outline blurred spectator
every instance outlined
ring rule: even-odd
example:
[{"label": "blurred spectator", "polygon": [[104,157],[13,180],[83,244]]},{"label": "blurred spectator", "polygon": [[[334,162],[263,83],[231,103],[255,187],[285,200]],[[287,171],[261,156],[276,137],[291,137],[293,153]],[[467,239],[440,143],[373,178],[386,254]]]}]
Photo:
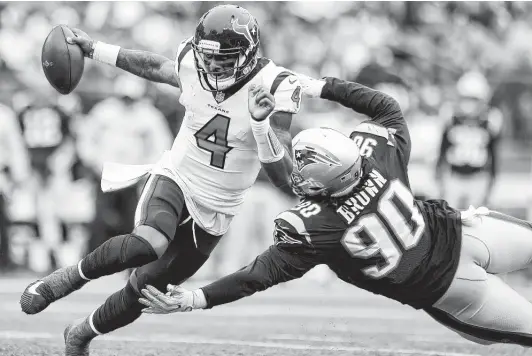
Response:
[{"label": "blurred spectator", "polygon": [[[532,2],[326,2],[308,4],[300,2],[239,2],[253,13],[261,26],[261,52],[281,65],[311,76],[336,76],[359,81],[387,92],[399,101],[409,123],[413,143],[410,168],[411,187],[421,196],[440,197],[432,170],[438,157],[440,136],[453,115],[447,104],[458,101],[456,83],[463,73],[475,70],[485,75],[492,98],[490,105],[501,112],[505,120],[500,135],[500,183],[493,187],[491,202],[500,209],[524,209],[532,199],[529,193],[530,155],[532,128],[532,47],[525,45],[532,34]],[[65,182],[67,189],[56,189],[54,195],[59,216],[78,225],[85,220],[91,221],[90,250],[108,237],[130,228],[137,198],[135,189],[103,195],[99,189],[101,166],[107,160],[125,163],[153,163],[161,152],[169,147],[183,117],[183,109],[178,102],[179,89],[142,81],[117,69],[87,60],[83,77],[75,92],[60,99],[79,96],[79,112],[70,119],[73,140],[57,156],[54,182]],[[43,41],[53,26],[60,23],[85,29],[92,37],[127,48],[144,49],[174,58],[178,43],[192,35],[200,16],[219,2],[2,2],[0,6],[0,102],[10,105],[15,92],[35,91],[40,98],[54,102],[57,94],[53,93],[42,72],[40,54]],[[292,133],[314,126],[329,126],[348,133],[364,118],[350,110],[322,100],[304,100],[300,114],[293,120]],[[36,205],[21,192],[9,207],[28,214]],[[236,240],[237,231],[232,231],[228,247],[247,243],[251,240],[243,236]],[[271,199],[263,199],[256,205],[267,204],[272,212],[282,207]],[[267,197],[277,194],[270,185],[263,185],[252,193],[268,191]],[[249,225],[241,227],[242,231],[254,231],[256,216]],[[270,241],[266,233],[251,235]],[[524,212],[512,211],[513,215],[524,217]],[[235,247],[216,249],[225,252]],[[243,252],[240,258],[245,261],[247,253]]]},{"label": "blurred spectator", "polygon": [[485,77],[479,72],[468,72],[461,77],[457,84],[458,101],[451,118],[443,133],[441,141],[441,146],[436,168],[436,177],[440,182],[444,199],[448,201],[451,206],[464,209],[471,205],[478,207],[487,205],[493,189],[498,168],[499,155],[498,142],[502,126],[502,115],[499,111],[488,108],[488,102],[491,94],[489,85]]},{"label": "blurred spectator", "polygon": [[[84,135],[78,142],[81,157],[91,168],[98,186],[103,165],[107,161],[128,164],[147,164],[156,162],[162,153],[171,147],[172,141],[172,135],[164,116],[145,96],[146,82],[131,75],[122,75],[115,80],[113,96],[100,102],[94,106],[85,119],[82,128]],[[131,230],[137,201],[137,188],[133,187],[116,192],[104,194],[98,189],[96,196],[96,214],[95,219],[91,225],[91,236],[88,248],[89,252],[101,244],[109,237],[123,234]]]},{"label": "blurred spectator", "polygon": [[0,104],[0,270],[10,268],[12,263],[11,259],[10,236],[10,219],[7,208],[7,204],[11,197],[14,189],[22,186],[28,182],[30,177],[30,169],[29,160],[25,149],[21,132],[14,112],[9,108]]},{"label": "blurred spectator", "polygon": [[68,191],[68,182],[72,180],[72,171],[76,159],[73,133],[70,128],[72,118],[77,112],[76,104],[61,107],[56,99],[58,95],[47,95],[34,89],[14,94],[13,105],[16,110],[24,144],[29,156],[31,167],[32,179],[28,181],[15,192],[11,215],[12,220],[19,225],[25,225],[32,230],[30,240],[26,246],[31,268],[40,272],[47,272],[63,264],[66,255],[72,255],[72,250],[64,251],[65,244],[68,240],[68,223],[60,216],[61,202],[59,198],[64,191]]}]

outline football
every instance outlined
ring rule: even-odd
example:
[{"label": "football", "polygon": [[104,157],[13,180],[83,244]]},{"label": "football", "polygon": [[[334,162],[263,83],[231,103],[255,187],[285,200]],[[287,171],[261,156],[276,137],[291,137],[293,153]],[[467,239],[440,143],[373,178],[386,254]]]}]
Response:
[{"label": "football", "polygon": [[66,38],[75,36],[71,29],[64,25],[58,25],[49,33],[43,45],[41,58],[43,70],[48,81],[60,94],[68,94],[74,90],[78,84],[82,76],[84,69],[84,55],[82,49],[77,45],[68,43]]}]

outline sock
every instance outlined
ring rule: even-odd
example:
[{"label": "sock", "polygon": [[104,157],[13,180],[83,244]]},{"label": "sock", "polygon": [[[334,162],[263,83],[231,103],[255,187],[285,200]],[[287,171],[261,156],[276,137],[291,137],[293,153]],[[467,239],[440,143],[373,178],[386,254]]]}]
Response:
[{"label": "sock", "polygon": [[43,278],[43,282],[50,288],[45,289],[51,291],[56,299],[61,298],[82,287],[87,281],[80,276],[77,265],[69,266],[58,270]]},{"label": "sock", "polygon": [[[98,335],[93,329],[90,324],[90,319],[92,315],[86,318],[85,318],[76,325],[70,330],[70,337],[73,344],[84,344],[88,342],[94,338]],[[72,340],[73,337],[77,340]]]},{"label": "sock", "polygon": [[158,257],[152,246],[146,240],[139,236],[132,234],[127,234],[113,237],[105,242],[88,255],[81,261],[80,268],[85,279],[94,279],[113,274],[131,268],[142,266],[157,259]]},{"label": "sock", "polygon": [[130,283],[128,282],[124,288],[110,296],[91,316],[92,319],[93,331],[99,334],[105,334],[127,325],[131,323],[139,317],[144,306],[137,301],[139,297]]}]

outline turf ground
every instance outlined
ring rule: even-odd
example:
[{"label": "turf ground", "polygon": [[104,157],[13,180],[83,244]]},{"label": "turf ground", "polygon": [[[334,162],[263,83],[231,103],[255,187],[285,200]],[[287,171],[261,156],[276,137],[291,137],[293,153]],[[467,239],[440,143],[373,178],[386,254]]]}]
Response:
[{"label": "turf ground", "polygon": [[[310,355],[390,356],[413,355],[425,356],[506,355],[531,355],[524,348],[513,346],[479,346],[461,338],[438,324],[421,312],[335,281],[326,287],[319,286],[308,279],[289,283],[227,306],[222,306],[212,310],[162,316],[146,315],[132,325],[92,342],[91,355],[157,356],[274,355]],[[63,300],[54,304],[39,315],[27,316],[21,312],[18,303],[20,293],[32,278],[0,278],[0,356],[62,355],[63,349],[62,331],[67,323],[74,319],[86,316],[110,294],[122,286],[126,280],[119,277],[109,277],[90,284]],[[189,282],[186,287],[198,287],[201,282]]]}]

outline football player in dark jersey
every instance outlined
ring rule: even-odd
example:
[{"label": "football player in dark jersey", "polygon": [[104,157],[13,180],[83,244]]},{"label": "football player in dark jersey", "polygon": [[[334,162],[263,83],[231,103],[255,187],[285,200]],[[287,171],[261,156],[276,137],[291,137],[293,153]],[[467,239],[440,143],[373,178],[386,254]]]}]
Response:
[{"label": "football player in dark jersey", "polygon": [[[17,225],[26,227],[39,239],[33,240],[29,252],[29,261],[40,261],[34,268],[43,271],[53,270],[63,259],[62,248],[68,237],[66,222],[61,218],[56,204],[58,180],[61,174],[58,170],[67,153],[73,151],[72,134],[70,127],[71,115],[66,109],[60,105],[54,96],[46,95],[33,90],[16,93],[13,100],[16,107],[18,122],[22,135],[24,145],[27,150],[31,165],[32,179],[23,187],[24,192],[31,196],[31,207],[26,215],[21,217],[15,216],[13,218]],[[35,258],[32,254],[44,254],[45,258]]]},{"label": "football player in dark jersey", "polygon": [[142,304],[146,305],[145,313],[166,313],[208,308],[234,301],[283,282],[298,278],[318,264],[326,264],[345,282],[427,312],[433,318],[470,340],[482,343],[506,342],[532,346],[532,304],[503,282],[496,274],[522,269],[532,261],[532,229],[529,223],[483,208],[460,212],[452,208],[443,200],[420,201],[413,198],[409,185],[407,170],[410,152],[410,136],[398,102],[387,95],[355,83],[332,78],[321,80],[302,80],[306,93],[336,102],[371,117],[351,134],[352,140],[337,131],[325,128],[304,130],[293,139],[293,167],[292,180],[294,189],[302,198],[302,202],[292,209],[281,213],[275,220],[274,244],[249,265],[236,272],[200,289],[189,291],[179,286],[168,286],[168,293],[164,294],[151,286],[143,290]]},{"label": "football player in dark jersey", "polygon": [[[482,74],[475,72],[468,72],[458,81],[457,90],[460,97],[451,119],[443,131],[439,155],[436,170],[436,176],[441,185],[443,196],[451,205],[460,208],[472,205],[477,206],[487,204],[490,195],[493,188],[497,173],[498,152],[497,148],[502,124],[502,114],[496,109],[489,109],[488,102],[490,93],[489,84]],[[446,167],[447,171],[442,170]]]}]

